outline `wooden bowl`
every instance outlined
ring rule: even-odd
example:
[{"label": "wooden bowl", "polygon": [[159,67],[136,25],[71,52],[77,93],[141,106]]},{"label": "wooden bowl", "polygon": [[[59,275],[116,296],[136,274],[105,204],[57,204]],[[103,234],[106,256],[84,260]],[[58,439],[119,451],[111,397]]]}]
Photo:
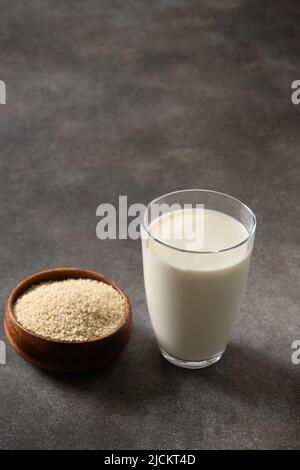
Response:
[{"label": "wooden bowl", "polygon": [[[17,353],[34,366],[54,372],[79,372],[97,368],[113,360],[127,344],[132,330],[132,318],[130,302],[126,293],[122,290],[110,279],[102,274],[88,270],[69,268],[59,268],[37,273],[27,278],[17,285],[10,295],[5,310],[4,324],[6,336]],[[14,305],[17,298],[34,285],[44,282],[61,280],[70,278],[85,278],[100,281],[110,285],[118,291],[126,299],[126,314],[123,322],[113,332],[95,339],[82,342],[58,341],[39,336],[23,327],[17,321],[14,311]]]}]

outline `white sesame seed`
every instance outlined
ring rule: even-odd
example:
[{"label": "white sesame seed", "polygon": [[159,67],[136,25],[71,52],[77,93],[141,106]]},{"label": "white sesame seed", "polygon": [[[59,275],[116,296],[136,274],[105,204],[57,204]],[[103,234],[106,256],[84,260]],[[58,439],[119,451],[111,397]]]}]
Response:
[{"label": "white sesame seed", "polygon": [[82,342],[103,336],[115,330],[125,317],[126,302],[124,297],[113,287],[105,283],[90,279],[68,279],[60,281],[48,282],[34,286],[17,299],[14,308],[17,320],[25,329],[44,337],[64,341]]}]

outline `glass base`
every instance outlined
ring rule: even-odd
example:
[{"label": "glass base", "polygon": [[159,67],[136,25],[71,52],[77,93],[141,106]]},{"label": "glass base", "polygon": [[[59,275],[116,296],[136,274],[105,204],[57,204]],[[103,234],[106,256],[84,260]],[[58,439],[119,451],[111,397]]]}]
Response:
[{"label": "glass base", "polygon": [[165,359],[174,365],[178,366],[179,367],[190,369],[198,369],[205,368],[212,365],[216,363],[222,358],[224,351],[221,352],[205,360],[199,361],[191,361],[179,359],[175,357],[172,356],[165,351],[161,348],[160,349],[161,353]]}]

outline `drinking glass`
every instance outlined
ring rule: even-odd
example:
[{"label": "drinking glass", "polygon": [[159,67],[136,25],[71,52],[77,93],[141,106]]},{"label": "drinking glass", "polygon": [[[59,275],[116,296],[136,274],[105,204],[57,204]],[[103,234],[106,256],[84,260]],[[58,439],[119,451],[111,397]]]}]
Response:
[{"label": "drinking glass", "polygon": [[[234,324],[239,314],[245,292],[256,227],[256,219],[252,210],[236,198],[216,191],[200,189],[189,189],[170,193],[156,199],[148,205],[141,221],[141,229],[145,291],[151,323],[162,355],[169,361],[178,366],[189,368],[202,368],[217,362],[223,355],[232,334]],[[213,213],[218,219],[218,232],[224,239],[224,246],[207,250],[196,248],[192,244],[186,247],[165,238],[154,235],[153,227],[161,222],[163,216],[174,217],[176,211],[187,208],[194,210],[201,208],[204,214]],[[226,241],[226,227],[223,223],[223,219],[229,220],[226,216],[230,216],[230,220],[244,231],[244,237],[237,243],[230,245]],[[206,237],[205,216],[203,222],[204,230],[202,235]]]}]

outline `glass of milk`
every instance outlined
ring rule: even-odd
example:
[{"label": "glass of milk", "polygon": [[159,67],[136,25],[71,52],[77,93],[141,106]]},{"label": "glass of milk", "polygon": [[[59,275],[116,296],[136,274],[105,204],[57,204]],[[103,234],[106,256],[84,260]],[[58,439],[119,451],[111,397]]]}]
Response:
[{"label": "glass of milk", "polygon": [[243,300],[255,235],[256,219],[251,209],[234,197],[211,190],[192,189],[170,193],[156,199],[149,204],[142,219],[141,228],[145,290],[150,318],[162,355],[173,364],[188,368],[203,368],[220,360],[230,339]]}]

